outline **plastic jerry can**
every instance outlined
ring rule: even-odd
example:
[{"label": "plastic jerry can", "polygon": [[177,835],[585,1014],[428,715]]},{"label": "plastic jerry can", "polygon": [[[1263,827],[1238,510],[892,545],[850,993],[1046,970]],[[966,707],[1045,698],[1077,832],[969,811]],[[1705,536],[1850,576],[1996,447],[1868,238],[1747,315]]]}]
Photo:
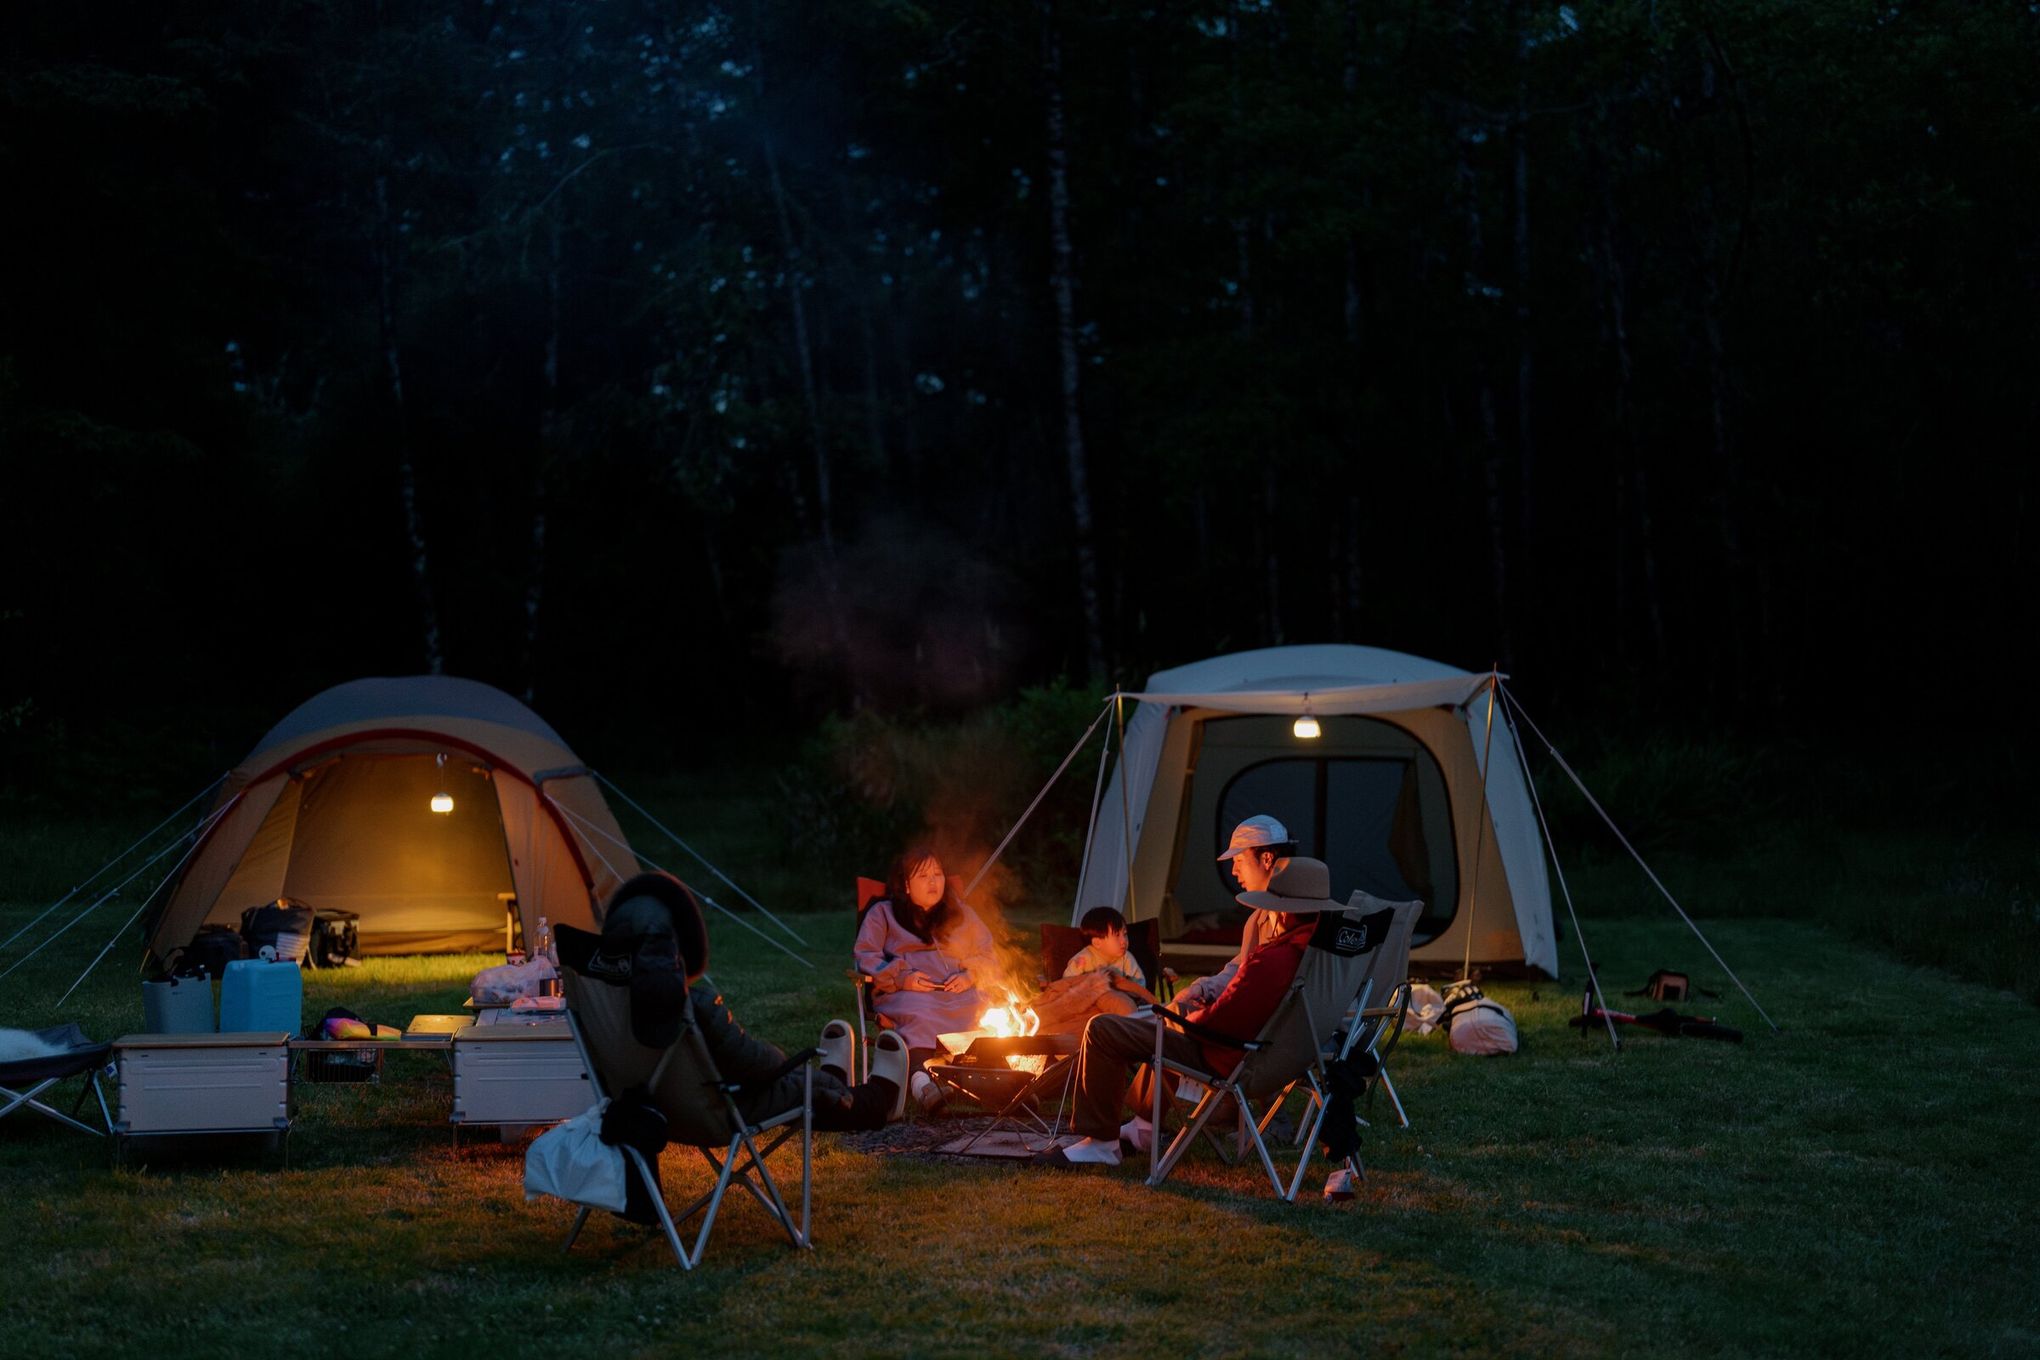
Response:
[{"label": "plastic jerry can", "polygon": [[226,965],[221,988],[219,1019],[222,1033],[286,1031],[295,1034],[301,1029],[303,983],[299,965],[293,961],[233,960]]}]

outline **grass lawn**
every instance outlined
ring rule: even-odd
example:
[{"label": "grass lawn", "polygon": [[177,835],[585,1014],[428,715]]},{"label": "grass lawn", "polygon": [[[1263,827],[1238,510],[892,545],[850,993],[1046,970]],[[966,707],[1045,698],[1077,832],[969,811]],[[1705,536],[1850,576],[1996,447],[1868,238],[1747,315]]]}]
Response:
[{"label": "grass lawn", "polygon": [[[1564,1025],[1579,1003],[1574,950],[1565,983],[1491,985],[1522,1022],[1524,1052],[1506,1060],[1455,1057],[1437,1035],[1406,1040],[1395,1061],[1414,1128],[1391,1133],[1377,1103],[1360,1198],[1328,1207],[1312,1181],[1295,1207],[1275,1201],[1256,1167],[1227,1168],[1202,1149],[1159,1192],[1144,1188],[1140,1168],[1078,1175],[856,1150],[825,1134],[818,1141],[816,1251],[794,1254],[745,1198],[727,1200],[703,1269],[683,1275],[655,1234],[601,1219],[563,1256],[566,1207],[522,1200],[522,1146],[452,1147],[449,1077],[437,1056],[393,1055],[382,1087],[304,1087],[288,1167],[257,1149],[210,1150],[112,1171],[108,1146],[18,1114],[0,1124],[0,1221],[18,1264],[0,1307],[0,1353],[230,1355],[273,1349],[354,1357],[518,1355],[538,1342],[601,1355],[841,1353],[903,1355],[1457,1353],[1554,1356],[2040,1352],[2033,1120],[2040,1107],[2040,1013],[2017,997],[1904,964],[1809,922],[1745,916],[1709,928],[1787,1032],[1773,1037],[1738,1000],[1702,1004],[1750,1033],[1741,1047],[1637,1034],[1619,1056]],[[812,973],[718,920],[713,973],[749,1026],[791,1046],[849,1007],[847,913],[798,917],[819,966]],[[480,957],[382,961],[307,977],[307,1014],[341,1003],[384,1022],[457,1007]],[[1667,963],[1719,984],[1678,922],[1640,914],[1587,921],[1605,980],[1628,987]],[[9,979],[9,1025],[51,1024],[53,1001],[120,918],[85,925]],[[140,1027],[132,950],[125,942],[62,1012],[99,1037]],[[705,1165],[670,1151],[669,1191],[704,1180]],[[0,937],[44,904],[0,904]]]}]

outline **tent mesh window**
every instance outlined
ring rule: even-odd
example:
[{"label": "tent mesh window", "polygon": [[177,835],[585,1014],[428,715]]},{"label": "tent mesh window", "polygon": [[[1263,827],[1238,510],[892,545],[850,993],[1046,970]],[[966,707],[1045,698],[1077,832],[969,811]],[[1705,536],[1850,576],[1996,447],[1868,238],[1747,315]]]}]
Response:
[{"label": "tent mesh window", "polygon": [[[1445,780],[1434,757],[1408,733],[1390,723],[1347,715],[1322,720],[1324,736],[1305,752],[1290,733],[1288,719],[1257,717],[1212,720],[1207,726],[1195,780],[1211,792],[1193,789],[1192,804],[1203,804],[1210,843],[1223,846],[1235,824],[1252,814],[1272,814],[1290,830],[1302,854],[1327,862],[1337,896],[1359,889],[1393,902],[1421,898],[1427,906],[1413,937],[1421,944],[1449,926],[1458,896],[1458,871]],[[1184,873],[1178,892],[1186,916],[1217,917],[1207,928],[1236,935],[1247,911],[1233,900],[1238,888],[1226,865],[1208,860],[1206,873]]]}]

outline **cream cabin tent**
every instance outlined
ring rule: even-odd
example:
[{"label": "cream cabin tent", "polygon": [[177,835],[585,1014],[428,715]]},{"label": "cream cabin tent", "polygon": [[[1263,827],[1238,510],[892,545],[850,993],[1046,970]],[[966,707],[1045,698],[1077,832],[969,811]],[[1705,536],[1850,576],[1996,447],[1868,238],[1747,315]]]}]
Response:
[{"label": "cream cabin tent", "polygon": [[383,954],[502,949],[514,923],[533,938],[538,917],[591,929],[612,890],[640,869],[590,773],[554,731],[525,705],[489,686],[468,680],[428,676],[354,680],[316,695],[279,722],[227,777],[182,869],[160,893],[148,948],[157,958],[190,941],[206,922],[238,926],[243,909],[284,896],[356,913],[362,953]]},{"label": "cream cabin tent", "polygon": [[[1125,695],[1127,719],[1121,759],[1096,801],[1073,920],[1093,906],[1114,904],[1132,920],[1160,917],[1165,953],[1176,967],[1210,972],[1235,950],[1246,912],[1233,901],[1237,886],[1215,858],[1236,822],[1256,813],[1277,816],[1307,854],[1330,865],[1336,897],[1358,889],[1388,900],[1424,900],[1412,959],[1430,971],[1458,970],[1468,957],[1476,968],[1557,973],[1556,942],[1541,837],[1504,705],[1496,698],[1488,737],[1490,678],[1397,652],[1354,646],[1313,644],[1231,654],[1154,674],[1143,693]],[[1322,735],[1300,739],[1292,728],[1308,708]]]}]

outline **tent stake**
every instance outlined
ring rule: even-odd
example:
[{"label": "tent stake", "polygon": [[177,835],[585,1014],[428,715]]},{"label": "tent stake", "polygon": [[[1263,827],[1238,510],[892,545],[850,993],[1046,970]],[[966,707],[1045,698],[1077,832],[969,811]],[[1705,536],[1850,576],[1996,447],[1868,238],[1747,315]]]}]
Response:
[{"label": "tent stake", "polygon": [[1512,692],[1504,691],[1507,700],[1551,754],[1558,764],[1663,896],[1775,1034],[1783,1032],[1712,945],[1698,926],[1665,886],[1558,750],[1534,723]]}]

